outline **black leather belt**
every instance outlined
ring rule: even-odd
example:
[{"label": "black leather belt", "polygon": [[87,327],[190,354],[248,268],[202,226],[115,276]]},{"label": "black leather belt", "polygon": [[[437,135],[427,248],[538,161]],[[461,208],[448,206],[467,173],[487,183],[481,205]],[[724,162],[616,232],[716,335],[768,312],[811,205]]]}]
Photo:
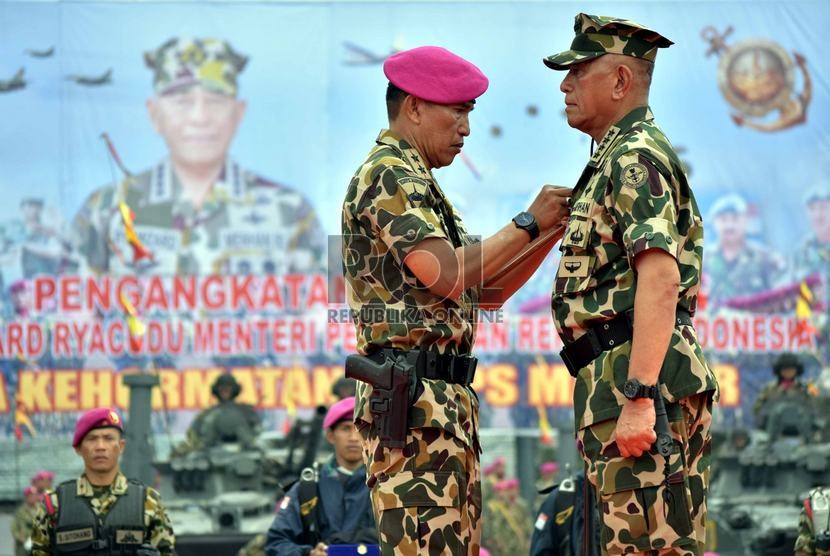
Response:
[{"label": "black leather belt", "polygon": [[[633,329],[633,310],[619,315],[608,321],[599,324],[591,328],[582,336],[574,342],[565,346],[559,353],[571,376],[576,377],[580,370],[591,362],[604,351],[609,350],[632,339]],[[677,307],[675,325],[692,325],[693,321],[690,313],[685,309]]]},{"label": "black leather belt", "polygon": [[[426,350],[413,350],[419,353],[416,365],[416,374],[419,379],[423,378],[468,386],[473,382],[477,365],[477,358],[469,355],[443,354]],[[387,348],[383,348],[367,356],[378,362],[382,362],[388,356],[395,357],[403,351]]]}]

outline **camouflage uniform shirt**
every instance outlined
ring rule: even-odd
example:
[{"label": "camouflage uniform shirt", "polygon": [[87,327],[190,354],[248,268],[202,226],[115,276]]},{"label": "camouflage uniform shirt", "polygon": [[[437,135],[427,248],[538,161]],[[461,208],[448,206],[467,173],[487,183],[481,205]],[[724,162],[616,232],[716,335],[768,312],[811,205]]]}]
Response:
[{"label": "camouflage uniform shirt", "polygon": [[[694,314],[700,280],[703,245],[702,219],[679,160],[668,140],[656,125],[649,107],[638,107],[610,128],[598,146],[573,194],[571,215],[560,249],[562,253],[552,296],[553,319],[565,344],[575,341],[590,328],[633,309],[636,286],[634,259],[637,254],[656,247],[677,259],[680,275],[679,306]],[[590,365],[579,371],[574,390],[574,407],[577,429],[618,416],[625,399],[620,388],[627,377],[627,359],[632,343],[627,342],[608,352],[610,358],[625,366],[620,373],[619,364]],[[691,327],[674,330],[660,376],[670,402],[716,388],[715,378],[704,359],[702,351]]]},{"label": "camouflage uniform shirt", "polygon": [[[269,181],[243,169],[236,163],[229,161],[201,207],[197,210],[187,197],[168,159],[153,168],[116,185],[102,188],[90,196],[74,220],[74,233],[77,246],[93,273],[105,272],[115,275],[151,274],[155,275],[268,274],[300,273],[321,270],[326,237],[312,207],[301,194],[283,185]],[[141,260],[134,266],[132,249],[127,242],[119,206],[123,200],[134,213],[135,230],[139,238],[154,255],[153,261]]]},{"label": "camouflage uniform shirt", "polygon": [[[144,514],[145,533],[144,542],[153,545],[162,556],[171,556],[174,552],[175,539],[172,527],[157,491],[147,486]],[[119,471],[111,487],[94,487],[83,474],[77,481],[76,496],[90,499],[89,503],[95,515],[105,515],[115,503],[127,490],[129,483],[124,475]],[[52,554],[51,542],[52,534],[57,523],[58,507],[57,493],[49,491],[46,495],[50,497],[54,511],[51,515],[47,512],[45,504],[41,503],[38,507],[35,517],[34,531],[32,535],[32,556],[48,556]]]},{"label": "camouflage uniform shirt", "polygon": [[24,501],[15,511],[12,522],[11,531],[15,547],[15,551],[14,556],[27,556],[28,552],[24,549],[24,544],[32,535],[35,512],[35,510]]},{"label": "camouflage uniform shirt", "polygon": [[[358,351],[363,355],[379,348],[422,349],[455,354],[470,354],[475,334],[475,316],[480,290],[476,288],[464,291],[458,300],[445,299],[429,291],[402,262],[413,247],[427,238],[444,238],[452,242],[452,227],[446,223],[452,217],[461,244],[468,245],[478,240],[468,235],[462,221],[413,147],[390,131],[382,130],[376,144],[350,182],[344,203],[342,221],[344,274],[347,282],[348,299],[356,326]],[[464,386],[424,379],[425,390],[410,412],[410,428],[429,426],[443,428],[470,446],[474,443],[473,406],[475,399]],[[367,402],[372,388],[359,382],[355,416],[367,425],[373,421]]]}]

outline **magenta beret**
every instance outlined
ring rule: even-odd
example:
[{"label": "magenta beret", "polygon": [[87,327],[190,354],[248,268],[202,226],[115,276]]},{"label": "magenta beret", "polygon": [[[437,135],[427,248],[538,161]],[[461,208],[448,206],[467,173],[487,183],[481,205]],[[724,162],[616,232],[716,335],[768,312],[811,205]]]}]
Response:
[{"label": "magenta beret", "polygon": [[352,422],[355,404],[355,397],[347,397],[337,402],[330,407],[323,421],[323,428],[328,429],[335,425],[342,420],[347,419]]},{"label": "magenta beret", "polygon": [[54,472],[46,470],[41,470],[36,472],[33,476],[31,480],[33,482],[38,480],[45,479],[51,480],[54,479]]},{"label": "magenta beret", "polygon": [[496,482],[493,487],[495,491],[502,491],[506,490],[515,489],[519,487],[519,480],[515,478],[506,479]]},{"label": "magenta beret", "polygon": [[472,101],[481,95],[487,90],[489,82],[487,78],[475,65],[443,48],[435,46],[423,46],[396,53],[385,60],[383,68],[384,72],[389,81],[402,90],[409,94],[431,102],[447,105]]},{"label": "magenta beret", "polygon": [[553,473],[559,470],[559,465],[557,462],[549,461],[550,462],[545,462],[540,465],[540,473],[544,474],[547,473]]},{"label": "magenta beret", "polygon": [[77,448],[80,445],[87,433],[94,429],[101,428],[113,427],[123,431],[123,425],[122,420],[118,414],[112,409],[107,407],[103,407],[93,409],[83,414],[76,424],[72,446]]}]

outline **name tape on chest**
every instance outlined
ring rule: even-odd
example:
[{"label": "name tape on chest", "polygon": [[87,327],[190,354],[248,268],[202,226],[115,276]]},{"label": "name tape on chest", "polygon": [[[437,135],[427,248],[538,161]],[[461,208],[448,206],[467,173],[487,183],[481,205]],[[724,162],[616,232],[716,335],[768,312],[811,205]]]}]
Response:
[{"label": "name tape on chest", "polygon": [[93,528],[87,528],[65,531],[56,532],[56,544],[67,544],[94,540],[94,535]]}]

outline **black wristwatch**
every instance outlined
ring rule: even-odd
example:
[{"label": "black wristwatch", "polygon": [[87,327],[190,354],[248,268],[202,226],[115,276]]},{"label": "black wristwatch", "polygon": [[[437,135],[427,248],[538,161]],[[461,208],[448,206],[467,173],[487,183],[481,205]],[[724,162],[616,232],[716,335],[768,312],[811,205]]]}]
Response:
[{"label": "black wristwatch", "polygon": [[650,386],[646,386],[636,379],[629,379],[624,383],[622,391],[625,397],[630,400],[635,400],[645,398],[656,400],[659,391],[657,385]]},{"label": "black wristwatch", "polygon": [[530,212],[524,211],[517,214],[512,220],[516,227],[524,230],[528,232],[530,236],[530,240],[532,241],[539,237],[540,231],[538,224],[534,216]]}]

